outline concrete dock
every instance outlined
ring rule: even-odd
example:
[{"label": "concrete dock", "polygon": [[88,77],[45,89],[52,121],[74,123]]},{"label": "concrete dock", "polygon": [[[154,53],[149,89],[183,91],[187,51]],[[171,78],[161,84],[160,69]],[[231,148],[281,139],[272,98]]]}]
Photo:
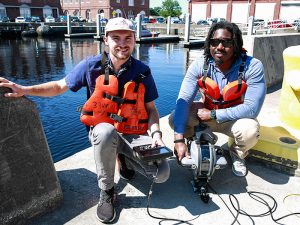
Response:
[{"label": "concrete dock", "polygon": [[[251,158],[246,158],[249,172],[245,178],[239,178],[234,176],[231,170],[231,162],[228,158],[228,165],[226,169],[216,171],[210,184],[218,194],[213,194],[211,190],[208,204],[203,203],[198,194],[194,193],[191,185],[192,173],[177,164],[175,157],[171,157],[169,161],[171,169],[171,174],[169,180],[162,184],[154,184],[149,210],[151,214],[157,217],[170,218],[182,220],[190,222],[183,223],[168,220],[154,219],[147,214],[147,198],[150,187],[151,181],[138,174],[129,183],[119,178],[118,170],[115,177],[116,189],[118,194],[116,203],[117,217],[114,224],[126,225],[139,224],[151,225],[160,224],[204,224],[217,225],[232,224],[236,212],[230,202],[230,196],[234,195],[237,199],[242,210],[250,215],[263,214],[269,210],[265,205],[250,198],[247,192],[262,192],[270,195],[277,201],[277,207],[272,216],[275,220],[285,215],[296,212],[300,213],[300,177],[292,176],[269,167]],[[49,213],[34,219],[27,225],[92,225],[103,224],[97,220],[95,213],[99,196],[99,190],[97,184],[92,147],[54,164],[61,184],[64,196],[64,202],[60,207]],[[280,89],[269,92],[259,119],[268,121],[268,114],[276,110]],[[239,215],[235,224],[245,224],[268,225],[276,224],[269,215],[262,217],[251,217]],[[173,148],[173,132],[169,127],[167,117],[163,117],[160,122],[164,140],[168,147]],[[300,214],[291,216],[278,221],[279,224],[300,225]],[[274,204],[270,198],[258,194],[258,196],[263,198],[272,206]],[[220,141],[225,141],[224,137],[221,136]],[[231,200],[237,205],[234,199]]]}]

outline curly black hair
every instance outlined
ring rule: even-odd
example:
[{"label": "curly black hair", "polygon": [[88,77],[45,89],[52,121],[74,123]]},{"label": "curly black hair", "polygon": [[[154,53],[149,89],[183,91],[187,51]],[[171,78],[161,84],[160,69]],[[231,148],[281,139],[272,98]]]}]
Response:
[{"label": "curly black hair", "polygon": [[225,29],[231,33],[232,34],[234,53],[234,60],[236,60],[241,54],[243,50],[243,44],[242,33],[238,26],[234,23],[229,22],[225,21],[221,21],[223,22],[214,23],[211,27],[208,33],[207,37],[205,41],[204,48],[204,54],[205,60],[208,60],[212,58],[211,54],[210,53],[210,40],[213,36],[216,30],[221,29]]}]

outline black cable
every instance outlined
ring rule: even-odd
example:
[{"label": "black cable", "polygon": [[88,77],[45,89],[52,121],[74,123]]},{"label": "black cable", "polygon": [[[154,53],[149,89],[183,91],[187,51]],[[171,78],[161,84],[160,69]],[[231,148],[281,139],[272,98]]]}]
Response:
[{"label": "black cable", "polygon": [[212,191],[212,192],[218,196],[227,208],[234,218],[234,221],[230,224],[232,225],[236,222],[240,225],[241,225],[237,219],[240,213],[239,214],[240,210],[240,206],[238,200],[237,202],[237,198],[236,200],[238,207],[239,210],[238,210],[236,215],[235,215],[223,199],[215,190],[209,183],[208,186]]},{"label": "black cable", "polygon": [[153,192],[152,191],[155,179],[157,176],[158,171],[158,167],[157,163],[154,164],[157,166],[157,170],[155,175],[154,176],[151,184],[150,187],[147,199],[147,212],[149,216],[155,219],[159,219],[162,220],[158,223],[160,224],[164,221],[175,221],[180,222],[176,224],[186,224],[193,225],[190,223],[189,222],[194,220],[201,216],[199,215],[192,219],[188,220],[182,220],[174,218],[161,217],[155,216],[151,214],[149,209],[152,195]]},{"label": "black cable", "polygon": [[[256,201],[266,206],[268,209],[266,212],[258,214],[249,214],[240,208],[240,205],[238,200],[235,195],[231,194],[229,195],[229,199],[232,206],[237,213],[235,216],[226,203],[218,193],[213,189],[211,185],[207,185],[214,193],[218,195],[218,196],[222,201],[234,217],[234,221],[231,224],[233,225],[236,221],[240,224],[237,220],[238,215],[241,215],[248,216],[255,225],[253,218],[254,217],[264,217],[270,215],[272,219],[275,223],[280,224],[278,221],[293,215],[300,215],[300,213],[293,213],[285,215],[279,218],[275,219],[273,214],[276,210],[278,205],[275,199],[271,195],[264,193],[260,192],[250,191],[247,192],[249,196],[250,197]],[[272,206],[263,198],[258,195],[262,195],[271,199],[273,203]],[[235,206],[232,200],[233,199],[234,199],[237,205],[238,206]]]},{"label": "black cable", "polygon": [[[253,217],[264,217],[270,215],[272,219],[275,223],[280,224],[278,221],[293,215],[300,215],[300,213],[293,213],[285,215],[276,219],[274,218],[273,214],[276,210],[278,205],[275,199],[271,195],[261,192],[249,191],[246,193],[250,196],[249,197],[262,204],[266,206],[268,209],[266,212],[258,214],[249,214],[245,211],[240,208],[240,206],[239,202],[237,198],[234,194],[229,194],[229,199],[232,206],[236,212],[236,215],[235,215],[220,195],[215,190],[210,184],[206,184],[212,191],[215,194],[219,197],[230,212],[234,218],[233,222],[230,224],[232,225],[236,223],[236,222],[240,225],[241,225],[239,221],[238,220],[238,216],[241,215],[247,216],[251,220],[254,225],[255,223]],[[151,214],[149,209],[152,195],[152,191],[155,179],[157,177],[158,171],[158,165],[156,162],[154,163],[157,167],[156,173],[153,177],[152,183],[151,183],[149,191],[147,198],[147,212],[149,216],[155,219],[159,219],[162,220],[158,223],[160,224],[164,221],[175,221],[180,222],[176,224],[191,224],[190,222],[200,217],[200,214],[194,218],[192,219],[186,220],[182,220],[174,218],[161,217],[155,216]],[[271,199],[273,203],[272,206],[263,198],[257,195],[262,195]],[[236,206],[233,202],[233,198],[235,200],[236,204]]]}]

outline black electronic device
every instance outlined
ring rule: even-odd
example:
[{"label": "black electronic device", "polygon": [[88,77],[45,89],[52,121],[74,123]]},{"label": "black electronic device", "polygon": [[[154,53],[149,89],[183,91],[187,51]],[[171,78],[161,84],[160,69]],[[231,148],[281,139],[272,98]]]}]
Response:
[{"label": "black electronic device", "polygon": [[153,148],[152,149],[151,144],[149,144],[145,145],[137,146],[133,147],[134,152],[135,152],[137,157],[144,161],[148,161],[146,162],[161,160],[172,156],[173,154],[173,153],[170,149],[165,146],[158,146]]}]

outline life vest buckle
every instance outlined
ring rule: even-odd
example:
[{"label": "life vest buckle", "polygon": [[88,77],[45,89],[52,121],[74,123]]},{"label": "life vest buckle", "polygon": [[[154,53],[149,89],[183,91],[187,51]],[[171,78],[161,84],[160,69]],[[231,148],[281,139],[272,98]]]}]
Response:
[{"label": "life vest buckle", "polygon": [[114,96],[107,93],[102,94],[104,95],[104,97],[110,100],[119,104],[123,104],[124,103],[124,99],[118,96]]},{"label": "life vest buckle", "polygon": [[121,122],[125,122],[126,120],[126,119],[116,114],[112,113],[110,113],[109,117],[115,121],[121,123]]}]

